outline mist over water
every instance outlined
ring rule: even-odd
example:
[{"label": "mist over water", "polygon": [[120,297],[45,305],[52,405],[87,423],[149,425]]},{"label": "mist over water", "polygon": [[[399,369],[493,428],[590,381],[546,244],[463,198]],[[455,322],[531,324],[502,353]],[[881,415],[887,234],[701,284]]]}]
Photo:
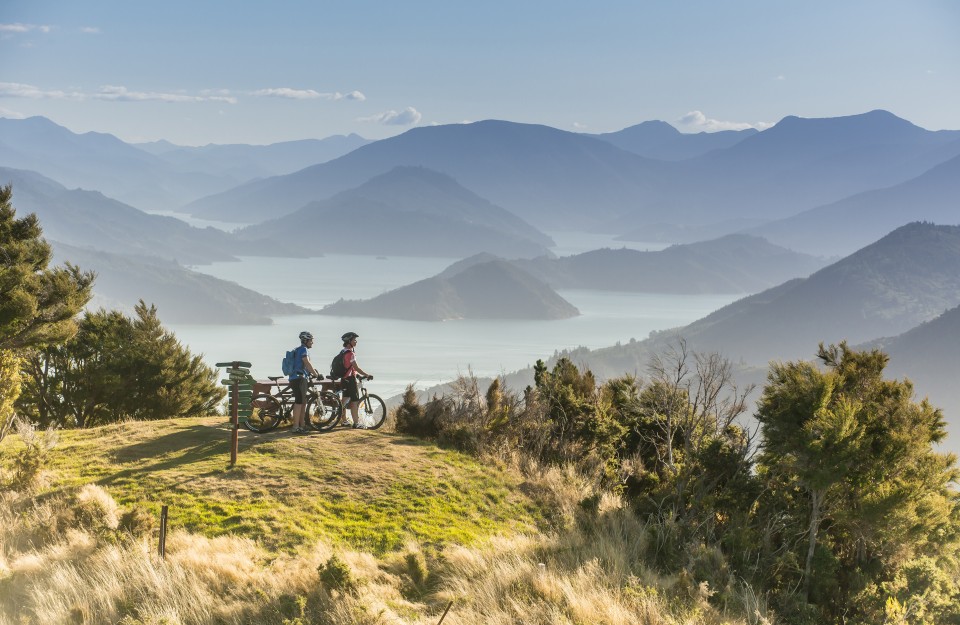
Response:
[{"label": "mist over water", "polygon": [[[207,364],[236,360],[252,362],[252,374],[258,378],[280,374],[280,362],[285,351],[298,344],[297,334],[307,329],[317,337],[310,357],[319,370],[326,372],[331,358],[340,350],[339,336],[350,329],[361,335],[357,351],[359,365],[376,377],[369,388],[385,397],[400,394],[409,383],[420,389],[443,383],[471,370],[478,376],[493,376],[533,365],[538,358],[548,359],[555,351],[580,347],[599,348],[646,338],[651,331],[684,325],[739,298],[743,295],[668,295],[566,290],[558,292],[581,311],[581,317],[550,321],[461,320],[433,322],[368,318],[351,318],[312,314],[274,317],[273,325],[259,326],[166,324],[194,353],[202,353]],[[255,257],[193,268],[282,300],[317,309],[338,299],[365,299],[437,274],[455,260],[450,258],[331,255],[305,260]],[[573,251],[578,245],[572,238],[557,245]],[[595,249],[597,241],[590,239],[579,245],[590,249]]]}]

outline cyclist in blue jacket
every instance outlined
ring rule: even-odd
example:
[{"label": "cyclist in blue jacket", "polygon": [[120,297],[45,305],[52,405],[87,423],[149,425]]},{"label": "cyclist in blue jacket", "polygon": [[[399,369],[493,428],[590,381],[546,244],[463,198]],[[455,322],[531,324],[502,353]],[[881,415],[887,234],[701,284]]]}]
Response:
[{"label": "cyclist in blue jacket", "polygon": [[294,405],[292,411],[293,433],[304,433],[308,431],[305,425],[304,418],[306,399],[308,392],[310,377],[321,377],[310,361],[309,349],[313,344],[313,336],[309,331],[304,331],[299,334],[301,345],[295,349],[294,368],[288,379],[294,394]]}]

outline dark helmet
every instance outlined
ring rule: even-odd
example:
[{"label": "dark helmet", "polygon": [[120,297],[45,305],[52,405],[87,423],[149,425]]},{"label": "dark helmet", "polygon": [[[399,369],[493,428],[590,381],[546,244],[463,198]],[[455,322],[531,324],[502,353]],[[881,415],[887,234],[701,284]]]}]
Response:
[{"label": "dark helmet", "polygon": [[360,336],[356,333],[354,332],[347,332],[341,336],[342,341],[345,343],[355,338],[357,338]]},{"label": "dark helmet", "polygon": [[310,332],[306,331],[302,331],[299,335],[299,338],[302,342],[306,341],[313,340],[313,336]]}]

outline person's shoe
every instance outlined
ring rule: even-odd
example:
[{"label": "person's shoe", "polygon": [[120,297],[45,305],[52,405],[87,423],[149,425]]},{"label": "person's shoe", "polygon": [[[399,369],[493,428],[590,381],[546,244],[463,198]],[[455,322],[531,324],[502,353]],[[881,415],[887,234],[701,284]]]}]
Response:
[{"label": "person's shoe", "polygon": [[364,429],[362,430],[369,429],[365,425],[357,423],[358,424],[353,424],[353,429]]}]

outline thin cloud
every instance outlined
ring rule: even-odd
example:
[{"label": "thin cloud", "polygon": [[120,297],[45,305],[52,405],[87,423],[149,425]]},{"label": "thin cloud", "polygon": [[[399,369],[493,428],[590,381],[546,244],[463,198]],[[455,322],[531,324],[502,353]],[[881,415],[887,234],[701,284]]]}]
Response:
[{"label": "thin cloud", "polygon": [[0,97],[6,97],[30,99],[79,100],[96,100],[125,102],[158,101],[175,103],[192,102],[223,102],[233,104],[237,102],[236,98],[223,91],[212,91],[203,93],[199,95],[192,95],[181,93],[170,93],[131,91],[125,87],[108,85],[102,87],[93,93],[44,89],[33,85],[18,83],[0,82]]},{"label": "thin cloud", "polygon": [[79,98],[80,94],[74,93],[70,93],[59,90],[46,90],[33,85],[20,83],[0,82],[0,97],[10,97],[32,99],[56,99]]},{"label": "thin cloud", "polygon": [[361,122],[368,122],[379,123],[385,125],[413,125],[418,124],[422,118],[422,114],[412,107],[408,107],[400,112],[392,110],[367,117],[357,118]]},{"label": "thin cloud", "polygon": [[319,99],[331,101],[342,100],[348,100],[363,101],[367,98],[361,91],[354,91],[344,94],[340,92],[334,92],[330,93],[320,92],[310,89],[305,90],[285,87],[273,88],[262,89],[252,92],[252,95],[260,97],[274,97],[290,99],[307,100]]},{"label": "thin cloud", "polygon": [[725,121],[708,118],[705,114],[698,110],[694,110],[684,115],[678,120],[678,124],[691,129],[695,131],[712,132],[728,130],[743,130],[751,128],[761,129],[769,128],[772,124],[765,122],[752,123]]},{"label": "thin cloud", "polygon": [[0,108],[0,117],[3,117],[11,119],[24,119],[26,116],[22,113],[1,107]]},{"label": "thin cloud", "polygon": [[179,93],[146,92],[130,91],[126,87],[108,85],[100,87],[99,91],[89,97],[93,99],[112,101],[137,102],[142,101],[156,101],[176,103],[191,102],[224,102],[232,104],[237,102],[236,97],[219,95],[191,95]]},{"label": "thin cloud", "polygon": [[80,32],[87,34],[101,34],[101,29],[98,27],[81,27]]},{"label": "thin cloud", "polygon": [[4,23],[0,23],[0,33],[26,33],[36,31],[43,33],[50,33],[53,27],[46,25],[41,25],[17,23],[12,23],[8,24]]}]

